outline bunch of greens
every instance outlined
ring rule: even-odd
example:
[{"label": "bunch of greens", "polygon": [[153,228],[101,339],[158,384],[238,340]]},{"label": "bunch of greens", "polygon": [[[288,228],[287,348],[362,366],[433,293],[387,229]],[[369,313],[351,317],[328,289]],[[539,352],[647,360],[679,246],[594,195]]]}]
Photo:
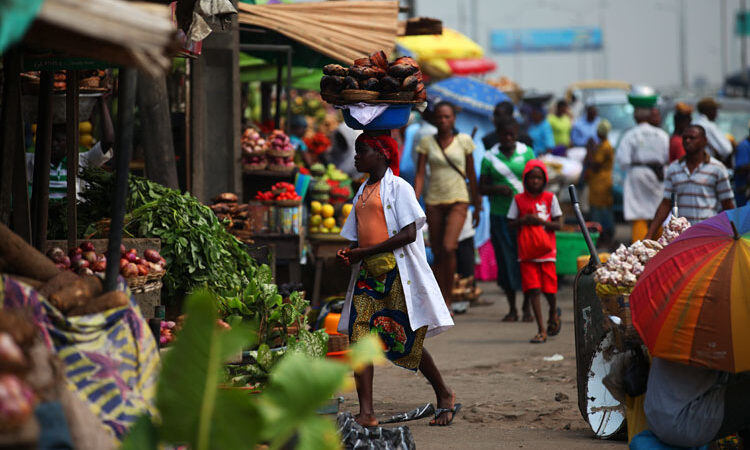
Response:
[{"label": "bunch of greens", "polygon": [[219,308],[224,316],[236,315],[257,320],[260,325],[259,336],[260,342],[270,344],[275,342],[282,346],[286,344],[284,338],[287,334],[287,329],[295,325],[302,330],[306,322],[305,310],[310,303],[297,292],[292,292],[285,303],[278,291],[278,286],[273,283],[271,270],[268,266],[262,265],[255,271],[255,276],[250,278],[244,289],[236,295],[222,297],[219,301]]},{"label": "bunch of greens", "polygon": [[383,357],[378,338],[365,339],[353,347],[348,365],[321,359],[310,359],[298,352],[289,353],[271,369],[268,385],[260,395],[248,395],[245,391],[228,388],[222,374],[222,362],[249,345],[253,332],[236,323],[227,331],[216,327],[217,312],[214,307],[215,299],[205,291],[190,296],[186,303],[187,320],[171,350],[164,355],[156,397],[159,420],[144,416],[139,419],[124,442],[122,449],[154,450],[165,445],[184,445],[195,450],[222,449],[255,449],[259,443],[265,442],[274,450],[286,445],[295,434],[298,438],[296,448],[314,450],[339,449],[340,443],[333,422],[316,414],[316,410],[324,404],[338,391],[344,387],[348,373]]},{"label": "bunch of greens", "polygon": [[[169,300],[178,300],[199,287],[205,287],[222,296],[238,296],[255,276],[258,269],[254,261],[245,250],[243,244],[228,232],[210,209],[199,202],[195,197],[172,190],[157,193],[150,190],[134,190],[131,198],[138,202],[148,201],[130,212],[127,229],[137,236],[160,238],[162,247],[161,254],[167,261],[167,271],[163,280],[165,297]],[[146,188],[154,184],[147,182]]]}]

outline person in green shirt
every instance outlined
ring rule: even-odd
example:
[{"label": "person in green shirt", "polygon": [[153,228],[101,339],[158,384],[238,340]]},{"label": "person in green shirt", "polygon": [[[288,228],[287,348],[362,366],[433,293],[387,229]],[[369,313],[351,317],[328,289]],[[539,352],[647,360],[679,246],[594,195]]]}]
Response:
[{"label": "person in green shirt", "polygon": [[[518,321],[518,312],[516,306],[516,293],[521,290],[521,280],[518,260],[516,231],[510,227],[506,218],[513,196],[523,191],[522,174],[527,161],[534,158],[533,149],[517,141],[518,124],[511,116],[496,120],[496,132],[499,142],[487,151],[481,163],[479,189],[481,194],[489,196],[490,204],[490,233],[498,268],[497,282],[506,295],[510,310],[502,321],[509,322]],[[523,321],[533,321],[528,302],[524,301],[523,308]]]},{"label": "person in green shirt", "polygon": [[547,117],[547,120],[552,128],[555,145],[558,146],[570,147],[570,134],[572,127],[572,123],[568,103],[564,100],[560,99],[556,104],[556,109],[554,113],[550,113]]}]

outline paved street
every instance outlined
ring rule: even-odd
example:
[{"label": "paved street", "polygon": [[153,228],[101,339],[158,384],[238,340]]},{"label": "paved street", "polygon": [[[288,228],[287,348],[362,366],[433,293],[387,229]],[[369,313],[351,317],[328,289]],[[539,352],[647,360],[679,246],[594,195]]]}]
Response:
[{"label": "paved street", "polygon": [[[559,297],[563,323],[562,333],[545,344],[531,344],[527,342],[535,334],[535,325],[531,323],[501,323],[500,319],[507,311],[507,305],[494,284],[482,283],[486,298],[496,300],[495,306],[471,308],[468,313],[457,317],[454,329],[426,341],[426,346],[433,354],[448,383],[456,391],[457,399],[464,406],[452,426],[447,428],[429,427],[427,419],[409,423],[418,448],[484,449],[507,448],[556,449],[625,448],[625,442],[597,441],[579,413],[576,400],[575,359],[572,314],[572,277],[561,281]],[[384,416],[411,409],[434,399],[430,386],[421,375],[415,375],[389,364],[375,368],[375,406],[377,414]],[[357,413],[356,392],[345,393],[344,409]],[[565,358],[558,362],[545,362],[542,357],[560,354]]]}]

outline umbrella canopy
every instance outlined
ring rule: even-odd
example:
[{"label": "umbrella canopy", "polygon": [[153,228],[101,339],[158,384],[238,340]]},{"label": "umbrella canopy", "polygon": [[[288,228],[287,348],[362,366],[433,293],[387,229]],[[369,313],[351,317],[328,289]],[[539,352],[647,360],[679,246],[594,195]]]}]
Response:
[{"label": "umbrella canopy", "polygon": [[693,226],[649,261],[630,297],[630,303],[633,323],[652,355],[680,363],[730,372],[750,371],[750,292],[746,286],[750,275],[750,206],[727,211]]},{"label": "umbrella canopy", "polygon": [[398,37],[397,42],[397,49],[400,54],[416,58],[419,62],[423,72],[434,78],[442,79],[455,75],[476,75],[494,71],[497,65],[491,60],[483,57],[483,50],[481,46],[459,32],[444,27],[441,35],[421,35]]},{"label": "umbrella canopy", "polygon": [[493,86],[475,79],[462,77],[452,77],[433,84],[427,87],[427,95],[431,102],[444,101],[448,101],[465,110],[484,116],[491,116],[496,104],[503,101],[510,101],[509,97],[505,93]]},{"label": "umbrella canopy", "polygon": [[443,33],[439,35],[425,35],[405,36],[397,38],[397,42],[398,46],[402,47],[401,51],[412,55],[420,61],[435,59],[456,59],[479,58],[483,57],[483,51],[481,46],[462,34],[452,29],[443,28]]}]

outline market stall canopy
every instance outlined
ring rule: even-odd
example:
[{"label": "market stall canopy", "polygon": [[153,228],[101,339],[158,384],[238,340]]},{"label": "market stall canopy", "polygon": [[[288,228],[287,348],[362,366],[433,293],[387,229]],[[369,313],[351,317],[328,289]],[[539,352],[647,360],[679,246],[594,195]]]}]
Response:
[{"label": "market stall canopy", "polygon": [[28,27],[32,22],[44,0],[11,0],[0,3],[0,55],[10,46],[14,43],[19,41],[24,35]]},{"label": "market stall canopy", "polygon": [[170,18],[170,10],[168,6],[150,3],[132,2],[117,0],[45,0],[24,38],[24,43],[32,47],[58,51],[74,56],[92,58],[110,63],[135,66],[149,74],[158,75],[166,71],[171,65],[171,57],[177,48],[176,29]]},{"label": "market stall canopy", "polygon": [[427,93],[428,99],[431,103],[441,101],[448,101],[465,110],[484,116],[491,116],[496,104],[503,101],[510,101],[509,97],[505,93],[493,86],[472,78],[464,77],[452,77],[433,84],[427,87]]},{"label": "market stall canopy", "polygon": [[[239,64],[240,68],[240,81],[244,83],[255,81],[266,82],[276,82],[278,69],[276,65],[270,63],[263,59],[254,57],[241,51]],[[304,67],[292,67],[292,79],[291,86],[296,89],[315,90],[319,90],[320,80],[323,74],[321,69]]]},{"label": "market stall canopy", "polygon": [[331,59],[349,64],[355,59],[383,49],[388,54],[394,49],[398,28],[398,16],[399,6],[397,1],[337,1],[333,2],[315,2],[292,4],[251,5],[242,3],[238,4],[240,24],[256,26],[272,30],[300,43]]}]

